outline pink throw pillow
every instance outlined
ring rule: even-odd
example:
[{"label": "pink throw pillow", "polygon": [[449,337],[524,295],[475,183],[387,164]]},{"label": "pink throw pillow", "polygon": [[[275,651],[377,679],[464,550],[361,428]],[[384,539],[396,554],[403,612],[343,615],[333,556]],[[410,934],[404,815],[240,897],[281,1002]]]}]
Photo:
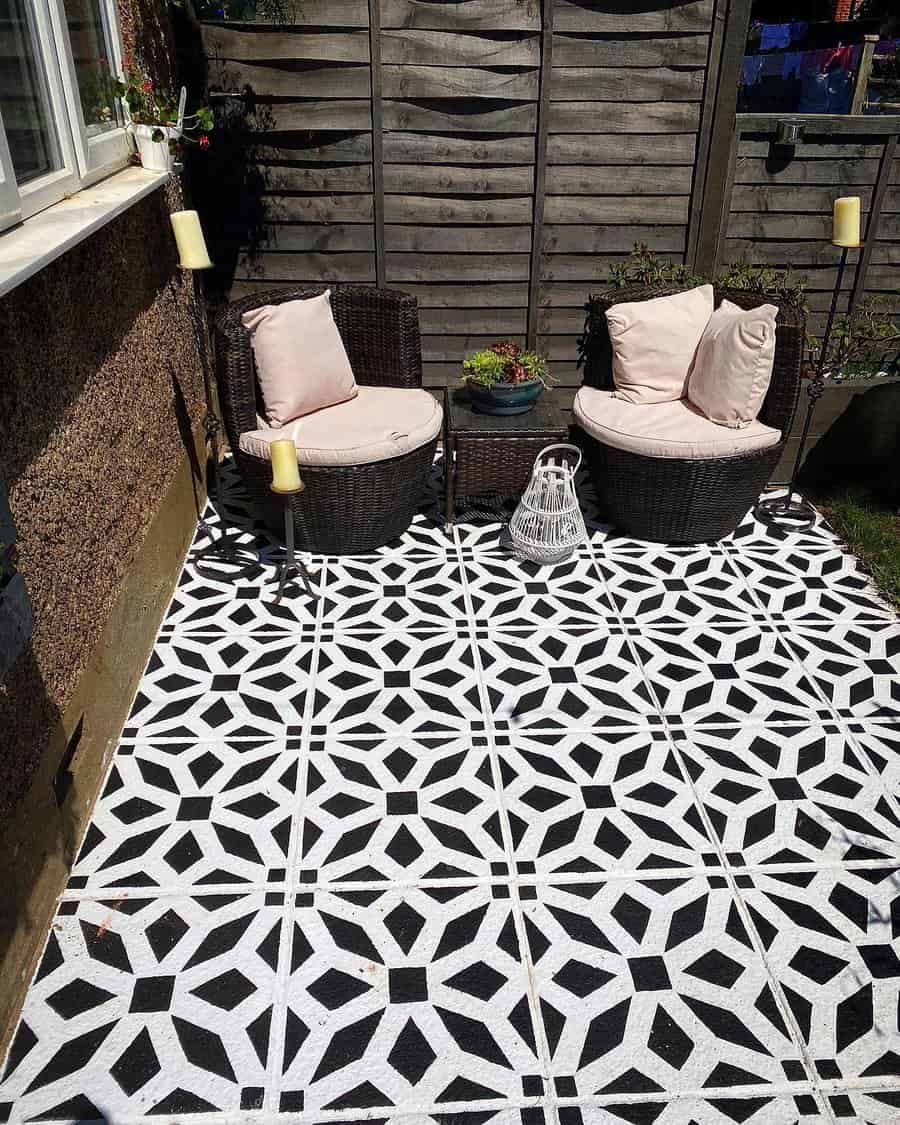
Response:
[{"label": "pink throw pillow", "polygon": [[768,303],[745,311],[728,300],[723,300],[709,320],[698,348],[688,387],[688,400],[711,421],[732,428],[742,428],[751,424],[757,417],[771,381],[775,350],[777,307]]},{"label": "pink throw pillow", "polygon": [[712,285],[703,285],[687,291],[668,296],[613,305],[605,314],[613,351],[613,372],[616,397],[635,404],[673,401],[685,396],[691,366],[701,337],[714,308],[714,294]]},{"label": "pink throw pillow", "polygon": [[353,398],[357,393],[357,386],[343,342],[333,317],[329,290],[314,297],[258,307],[243,314],[242,323],[249,331],[268,424],[272,428],[281,427],[294,419]]}]

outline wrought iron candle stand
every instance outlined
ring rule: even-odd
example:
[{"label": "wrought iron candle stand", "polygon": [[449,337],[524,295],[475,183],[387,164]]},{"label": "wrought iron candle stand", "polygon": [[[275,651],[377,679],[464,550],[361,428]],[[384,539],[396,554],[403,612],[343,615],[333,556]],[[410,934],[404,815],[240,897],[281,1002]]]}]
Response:
[{"label": "wrought iron candle stand", "polygon": [[296,573],[301,579],[308,595],[313,598],[317,596],[311,582],[309,573],[303,561],[295,556],[294,524],[292,506],[292,497],[302,492],[305,487],[301,479],[298,487],[287,490],[276,487],[273,482],[270,486],[272,492],[282,497],[284,513],[285,545],[285,554],[278,568],[278,588],[272,604],[280,604],[290,572]]},{"label": "wrought iron candle stand", "polygon": [[796,532],[807,531],[815,525],[816,511],[810,502],[798,494],[795,500],[796,482],[801,466],[815,408],[825,389],[826,383],[825,370],[828,358],[828,350],[849,250],[863,248],[863,242],[850,246],[841,246],[841,256],[834,290],[814,376],[809,382],[807,388],[808,405],[798,449],[786,495],[761,499],[754,510],[755,517],[765,524]]},{"label": "wrought iron candle stand", "polygon": [[[208,542],[192,553],[191,562],[196,572],[206,578],[220,581],[224,578],[237,579],[259,569],[258,555],[235,541],[239,532],[226,533],[224,526],[224,511],[220,516],[222,523],[218,537],[201,512],[199,518],[198,529],[206,535]],[[208,494],[215,497],[221,508],[223,503],[220,487],[218,434],[222,424],[211,407],[211,393],[206,369],[204,364],[204,378],[207,396],[207,411],[204,421],[206,441],[209,451],[207,486]]]},{"label": "wrought iron candle stand", "polygon": [[[211,342],[204,312],[205,298],[199,273],[213,268],[196,212],[175,212],[171,218],[180,255],[179,266],[192,275],[193,295],[191,318],[202,370],[206,411],[204,419],[205,449],[207,457],[207,495],[215,497],[222,509],[223,503],[220,487],[218,436],[222,425],[215,411],[212,387],[213,377],[211,369]],[[238,579],[257,570],[260,563],[255,553],[236,542],[239,532],[225,533],[224,508],[220,515],[221,525],[218,537],[204,516],[195,489],[198,511],[198,530],[205,535],[207,542],[191,554],[191,561],[196,573],[211,580]],[[186,440],[191,448],[190,427],[188,423]],[[182,225],[186,219],[189,230]]]}]

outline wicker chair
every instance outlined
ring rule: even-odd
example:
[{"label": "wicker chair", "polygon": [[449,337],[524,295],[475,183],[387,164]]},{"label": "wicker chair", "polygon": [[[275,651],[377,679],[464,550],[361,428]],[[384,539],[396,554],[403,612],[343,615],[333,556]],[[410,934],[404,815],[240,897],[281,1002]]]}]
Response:
[{"label": "wicker chair", "polygon": [[[438,437],[421,447],[391,459],[358,465],[300,465],[306,490],[291,499],[298,548],[320,554],[365,553],[401,535],[412,521],[433,462]],[[240,474],[265,523],[275,535],[283,535],[283,502],[270,492],[271,463],[239,448],[241,434],[257,429],[263,410],[249,334],[240,321],[243,314],[255,307],[315,296],[327,288],[321,287],[271,291],[241,299],[229,305],[216,321],[215,336],[218,391],[226,432]],[[418,311],[415,298],[404,293],[369,287],[331,286],[331,307],[358,384],[370,386],[421,388],[422,380]]]},{"label": "wicker chair", "polygon": [[[768,483],[782,455],[798,401],[805,334],[805,314],[794,305],[745,291],[715,288],[716,306],[724,297],[746,310],[767,302],[779,306],[773,376],[759,416],[763,423],[782,432],[778,444],[755,452],[718,458],[684,459],[653,457],[611,447],[582,431],[590,470],[605,518],[636,538],[673,543],[699,542],[720,539],[733,531]],[[640,286],[607,291],[592,300],[583,348],[585,356],[585,385],[605,390],[614,390],[611,346],[604,313],[614,304],[663,296],[680,291],[684,286]]]}]

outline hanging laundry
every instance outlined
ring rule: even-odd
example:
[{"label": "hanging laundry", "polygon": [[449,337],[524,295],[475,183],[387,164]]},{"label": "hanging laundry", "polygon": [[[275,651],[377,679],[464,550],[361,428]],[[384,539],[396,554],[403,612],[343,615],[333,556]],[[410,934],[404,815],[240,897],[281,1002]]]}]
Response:
[{"label": "hanging laundry", "polygon": [[840,69],[848,73],[853,69],[855,57],[859,49],[853,46],[841,46],[843,47],[827,48],[822,52],[824,59],[821,69],[829,69],[833,63],[837,63]]},{"label": "hanging laundry", "polygon": [[764,58],[762,55],[748,55],[744,56],[742,68],[742,84],[745,88],[755,85],[759,80],[761,76]]},{"label": "hanging laundry", "polygon": [[804,52],[785,52],[782,73],[782,78],[787,79],[795,76],[800,76],[801,70],[801,65]]},{"label": "hanging laundry", "polygon": [[765,51],[774,50],[782,50],[788,47],[791,41],[790,34],[790,24],[784,23],[782,24],[763,24],[761,35],[761,50]]},{"label": "hanging laundry", "polygon": [[789,24],[789,29],[790,43],[793,44],[800,42],[806,37],[809,29],[809,24],[805,21],[794,21]]},{"label": "hanging laundry", "polygon": [[798,112],[812,114],[828,112],[828,77],[827,73],[807,72],[802,75],[801,94]]},{"label": "hanging laundry", "polygon": [[849,112],[852,99],[854,82],[851,74],[841,68],[837,60],[833,60],[827,73],[828,113],[833,114],[845,114]]}]

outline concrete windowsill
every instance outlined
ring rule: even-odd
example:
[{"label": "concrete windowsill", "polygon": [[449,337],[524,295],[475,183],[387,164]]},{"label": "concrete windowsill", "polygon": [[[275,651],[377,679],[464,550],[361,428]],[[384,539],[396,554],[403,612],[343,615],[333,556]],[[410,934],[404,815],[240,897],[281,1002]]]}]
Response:
[{"label": "concrete windowsill", "polygon": [[0,298],[85,239],[144,197],[164,184],[170,174],[166,172],[149,172],[137,167],[129,167],[55,204],[0,235]]}]

